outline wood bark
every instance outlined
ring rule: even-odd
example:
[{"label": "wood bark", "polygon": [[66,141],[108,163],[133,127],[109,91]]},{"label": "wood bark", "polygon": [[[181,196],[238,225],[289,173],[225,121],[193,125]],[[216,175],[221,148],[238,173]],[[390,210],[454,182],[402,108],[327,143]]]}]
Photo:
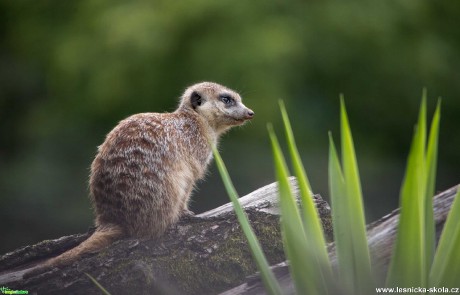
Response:
[{"label": "wood bark", "polygon": [[[180,222],[169,230],[160,240],[146,240],[128,239],[118,241],[97,253],[89,254],[73,264],[60,268],[56,268],[44,273],[24,278],[23,274],[45,259],[55,256],[77,245],[90,236],[93,229],[84,234],[71,235],[55,240],[44,241],[38,244],[24,247],[0,257],[0,286],[5,286],[12,290],[27,290],[31,294],[101,294],[101,290],[96,287],[86,274],[90,275],[94,278],[112,294],[216,294],[243,283],[248,275],[254,274],[257,270],[245,238],[235,217],[231,203]],[[279,227],[279,216],[276,184],[270,184],[240,199],[270,263],[277,264],[285,260]],[[326,231],[332,239],[330,209],[328,204],[318,195],[314,196]],[[290,178],[292,186],[297,195],[298,191],[295,178]]]}]

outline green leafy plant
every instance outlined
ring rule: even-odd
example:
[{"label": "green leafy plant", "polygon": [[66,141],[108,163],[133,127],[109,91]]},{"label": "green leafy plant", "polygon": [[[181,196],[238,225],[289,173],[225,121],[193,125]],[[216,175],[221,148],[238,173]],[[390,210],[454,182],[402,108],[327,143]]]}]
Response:
[{"label": "green leafy plant", "polygon": [[269,265],[263,253],[260,245],[254,233],[247,217],[238,200],[238,195],[234,187],[224,163],[215,146],[213,146],[213,152],[217,166],[228,194],[233,204],[238,220],[240,223],[243,231],[246,236],[253,255],[261,275],[261,277],[268,292],[273,295],[278,294],[282,294],[281,289],[272,272],[269,267]]},{"label": "green leafy plant", "polygon": [[330,188],[334,234],[339,265],[339,274],[342,285],[345,289],[357,294],[369,294],[373,292],[369,251],[367,244],[364,213],[361,188],[353,141],[347,116],[343,97],[341,97],[341,113],[342,165],[340,165],[334,143],[331,134],[329,134],[330,145],[329,160],[329,184]]},{"label": "green leafy plant", "polygon": [[[284,104],[279,102],[290,156],[300,190],[301,208],[298,207],[287,178],[290,174],[273,127],[269,123],[268,130],[271,142],[279,190],[281,213],[281,225],[286,255],[289,261],[291,274],[297,294],[334,294],[338,289],[341,293],[356,294],[371,294],[376,291],[367,241],[361,186],[353,141],[343,97],[341,97],[341,163],[332,137],[329,133],[330,148],[329,153],[329,180],[335,241],[338,260],[337,273],[338,279],[334,276],[327,252],[320,221],[313,202],[310,184],[300,159]],[[432,198],[434,194],[438,144],[438,134],[440,118],[440,101],[435,110],[427,142],[426,105],[426,91],[424,91],[419,117],[408,159],[406,171],[400,195],[401,203],[401,211],[396,240],[386,282],[386,287],[454,287],[460,276],[460,189],[455,199],[443,230],[436,253]],[[263,263],[258,262],[259,269],[264,276],[263,280],[271,294],[279,294],[279,286],[273,292],[274,279],[258,246],[256,255]],[[214,150],[217,163],[227,187],[230,180],[218,152]],[[238,215],[244,215],[236,197],[236,192],[231,184],[232,200]],[[250,244],[257,244],[251,231]]]},{"label": "green leafy plant", "polygon": [[[325,245],[325,241],[319,217],[314,204],[309,182],[301,161],[294,139],[286,111],[283,104],[281,103],[282,116],[288,141],[288,145],[294,169],[299,184],[303,213],[299,210],[294,196],[287,180],[289,173],[286,163],[277,139],[270,124],[268,128],[272,146],[277,177],[279,184],[280,203],[282,219],[281,222],[285,251],[290,263],[292,274],[297,291],[302,294],[327,294],[331,293],[330,284],[326,284],[332,279],[332,273]],[[309,278],[307,281],[304,276]]]},{"label": "green leafy plant", "polygon": [[460,222],[460,189],[459,189],[455,198],[450,212],[445,224],[434,259],[429,276],[429,283],[434,286],[451,288],[455,287],[459,287],[460,267],[460,230],[459,226]]},{"label": "green leafy plant", "polygon": [[409,287],[414,286],[426,287],[428,280],[428,275],[434,253],[434,246],[435,242],[432,199],[434,191],[438,134],[440,115],[440,106],[439,102],[434,116],[429,138],[428,150],[426,147],[426,94],[424,94],[423,100],[416,129],[411,148],[407,165],[405,178],[402,186],[400,198],[401,204],[401,212],[398,227],[398,231],[386,284],[390,286]]}]

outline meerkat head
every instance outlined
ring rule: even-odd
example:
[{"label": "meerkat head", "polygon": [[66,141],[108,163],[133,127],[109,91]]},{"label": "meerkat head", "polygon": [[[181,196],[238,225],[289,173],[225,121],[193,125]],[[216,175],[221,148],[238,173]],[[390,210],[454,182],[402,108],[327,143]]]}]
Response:
[{"label": "meerkat head", "polygon": [[215,131],[216,133],[220,134],[235,126],[244,124],[248,120],[252,119],[254,115],[254,112],[243,104],[240,95],[236,92],[221,85],[210,82],[202,82],[187,88],[182,97],[180,107],[178,108],[184,108],[195,112],[202,116]]}]

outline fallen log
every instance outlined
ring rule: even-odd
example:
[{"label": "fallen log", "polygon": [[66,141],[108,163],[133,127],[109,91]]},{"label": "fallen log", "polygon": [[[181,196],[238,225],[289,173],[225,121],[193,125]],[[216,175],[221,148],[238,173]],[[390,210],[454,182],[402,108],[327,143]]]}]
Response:
[{"label": "fallen log", "polygon": [[[11,290],[28,290],[30,294],[101,294],[99,290],[84,273],[90,274],[112,294],[211,294],[266,294],[260,278],[254,274],[256,270],[253,260],[230,203],[199,215],[194,219],[182,221],[168,231],[162,239],[157,241],[129,239],[119,241],[97,253],[88,255],[71,265],[25,279],[23,277],[24,272],[45,259],[59,254],[79,244],[91,234],[92,230],[85,234],[73,235],[24,247],[0,257],[0,286],[6,286]],[[286,294],[293,294],[293,285],[283,253],[280,235],[276,184],[270,184],[240,199],[270,263],[275,274]],[[368,226],[367,232],[373,263],[376,267],[384,270],[388,265],[395,236],[399,213],[398,209]],[[458,187],[454,187],[437,195],[434,199],[434,206],[437,240],[440,234]],[[329,242],[332,237],[330,210],[328,204],[318,195],[314,196]],[[329,252],[332,263],[336,263],[334,244],[330,243]],[[291,184],[298,195],[298,189],[295,180],[291,177]]]},{"label": "fallen log", "polygon": [[[31,294],[100,294],[101,290],[88,278],[87,273],[94,278],[112,294],[216,294],[243,283],[246,278],[257,271],[246,241],[234,214],[231,203],[180,222],[169,230],[159,241],[131,239],[117,241],[110,246],[96,253],[86,255],[73,264],[24,278],[26,272],[44,260],[57,255],[76,246],[90,236],[94,229],[90,229],[87,233],[68,236],[55,240],[47,240],[35,245],[27,246],[0,257],[0,286],[4,286],[12,290],[27,290]],[[271,265],[285,261],[279,227],[279,215],[276,184],[270,184],[240,199],[250,220],[256,234]],[[326,233],[332,239],[330,207],[319,195],[315,195],[315,201],[319,210]],[[290,178],[292,186],[297,195],[298,190],[295,178]]]}]

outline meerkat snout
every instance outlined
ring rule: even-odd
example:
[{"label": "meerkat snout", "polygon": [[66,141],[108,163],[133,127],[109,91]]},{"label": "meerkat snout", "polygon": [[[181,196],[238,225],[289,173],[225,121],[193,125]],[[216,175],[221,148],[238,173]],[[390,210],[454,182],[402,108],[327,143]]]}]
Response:
[{"label": "meerkat snout", "polygon": [[252,119],[255,114],[251,109],[247,109],[246,118],[248,119]]}]

